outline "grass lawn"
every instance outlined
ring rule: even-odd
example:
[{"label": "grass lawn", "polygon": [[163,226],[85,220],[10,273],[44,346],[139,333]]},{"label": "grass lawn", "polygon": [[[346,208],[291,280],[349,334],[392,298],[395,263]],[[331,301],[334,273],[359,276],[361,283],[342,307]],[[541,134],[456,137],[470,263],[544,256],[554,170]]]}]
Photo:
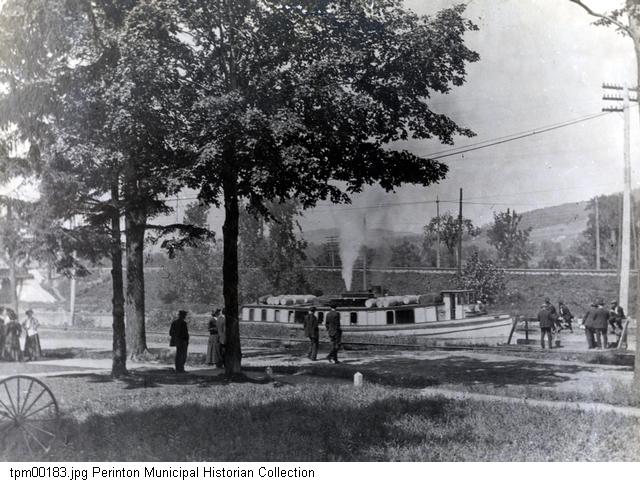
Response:
[{"label": "grass lawn", "polygon": [[[640,460],[640,420],[610,414],[595,414],[502,404],[423,398],[417,390],[370,385],[358,390],[341,380],[307,378],[273,383],[255,380],[242,383],[228,383],[218,377],[177,376],[163,371],[136,372],[124,381],[113,381],[105,376],[58,377],[45,380],[59,400],[64,419],[59,442],[42,460],[91,461],[529,461],[557,460],[574,461]],[[9,452],[3,452],[1,460],[14,460]]]}]

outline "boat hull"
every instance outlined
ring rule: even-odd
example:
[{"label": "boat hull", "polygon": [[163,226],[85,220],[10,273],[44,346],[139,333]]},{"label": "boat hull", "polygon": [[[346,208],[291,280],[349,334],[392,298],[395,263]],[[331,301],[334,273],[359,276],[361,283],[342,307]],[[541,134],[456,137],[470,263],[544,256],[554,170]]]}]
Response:
[{"label": "boat hull", "polygon": [[[508,315],[486,316],[456,320],[398,325],[342,325],[343,338],[347,338],[369,335],[383,337],[420,337],[438,339],[454,342],[475,343],[506,341],[513,322],[512,318]],[[283,329],[296,330],[302,330],[302,325],[293,323],[274,323],[265,326]],[[241,321],[241,325],[247,323],[263,324],[265,323]]]}]

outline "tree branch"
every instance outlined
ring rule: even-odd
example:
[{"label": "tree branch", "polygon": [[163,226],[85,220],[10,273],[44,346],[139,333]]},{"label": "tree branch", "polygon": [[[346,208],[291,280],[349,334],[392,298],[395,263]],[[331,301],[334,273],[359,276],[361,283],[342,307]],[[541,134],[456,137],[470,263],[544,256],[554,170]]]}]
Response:
[{"label": "tree branch", "polygon": [[595,17],[611,23],[615,25],[626,33],[631,37],[631,31],[629,27],[621,22],[610,16],[596,12],[589,7],[580,0],[569,0],[570,2],[575,4],[579,6],[585,10],[588,14]]}]

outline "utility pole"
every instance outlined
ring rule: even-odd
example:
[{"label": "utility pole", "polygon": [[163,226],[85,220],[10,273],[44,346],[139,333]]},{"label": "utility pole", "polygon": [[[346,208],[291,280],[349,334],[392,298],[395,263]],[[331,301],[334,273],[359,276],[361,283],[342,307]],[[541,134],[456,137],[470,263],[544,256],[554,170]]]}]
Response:
[{"label": "utility pole", "polygon": [[599,212],[598,195],[595,198],[595,229],[596,251],[596,270],[601,270],[600,247],[600,231],[599,216]]},{"label": "utility pole", "polygon": [[367,231],[366,214],[363,218],[363,235],[364,239],[363,254],[363,270],[362,268],[363,276],[363,291],[368,291],[367,274],[367,248],[366,241]]},{"label": "utility pole", "polygon": [[622,102],[622,108],[614,106],[603,108],[603,111],[612,112],[622,112],[624,121],[624,145],[623,149],[624,157],[624,168],[623,172],[624,176],[623,201],[622,216],[622,233],[620,279],[619,295],[618,304],[628,311],[629,299],[630,255],[631,221],[631,179],[630,156],[630,101],[636,102],[638,98],[631,100],[629,95],[629,91],[635,91],[637,94],[638,88],[631,89],[626,86],[603,84],[603,89],[614,90],[618,92],[622,91],[622,97],[618,94],[614,95],[604,95],[602,100],[608,100]]},{"label": "utility pole", "polygon": [[436,254],[436,267],[439,268],[441,267],[440,240],[440,221],[439,202],[439,198],[437,195],[436,202],[436,213],[437,231]]},{"label": "utility pole", "polygon": [[463,189],[460,187],[459,211],[458,220],[458,246],[457,273],[460,277],[462,273],[462,244],[463,226],[462,209],[463,193]]},{"label": "utility pole", "polygon": [[[73,328],[75,321],[76,294],[77,279],[76,278],[76,272],[75,268],[71,270],[70,289],[69,312],[69,326]],[[70,226],[72,231],[75,227],[75,217],[71,217]],[[73,254],[74,267],[77,257],[77,252],[78,251],[74,250],[72,256]]]}]

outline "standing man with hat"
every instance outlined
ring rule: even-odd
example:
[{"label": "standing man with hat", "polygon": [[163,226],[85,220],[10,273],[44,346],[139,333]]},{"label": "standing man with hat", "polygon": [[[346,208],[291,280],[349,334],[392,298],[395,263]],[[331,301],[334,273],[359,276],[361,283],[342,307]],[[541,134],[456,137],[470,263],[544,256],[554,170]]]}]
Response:
[{"label": "standing man with hat", "polygon": [[589,350],[595,348],[595,343],[593,323],[593,319],[597,306],[593,301],[583,318],[582,322],[585,328],[585,334]]},{"label": "standing man with hat", "polygon": [[608,347],[607,336],[607,332],[609,316],[609,312],[604,307],[604,299],[599,299],[596,303],[598,307],[593,313],[592,322],[592,326],[595,332],[597,347],[605,349]]},{"label": "standing man with hat", "polygon": [[541,348],[545,349],[545,334],[548,339],[549,349],[552,349],[552,330],[557,320],[557,316],[555,313],[555,309],[547,299],[542,306],[537,316],[541,333]]},{"label": "standing man with hat", "polygon": [[308,312],[304,319],[304,328],[305,334],[310,340],[310,345],[309,350],[307,355],[310,360],[314,361],[317,359],[317,355],[319,343],[319,338],[318,319],[315,315],[316,307],[311,307]]},{"label": "standing man with hat", "polygon": [[187,315],[187,311],[181,309],[178,314],[178,318],[171,323],[169,336],[171,337],[170,345],[176,347],[175,362],[175,369],[176,373],[184,373],[185,371],[184,366],[186,362],[189,340],[189,334],[186,319]]}]

